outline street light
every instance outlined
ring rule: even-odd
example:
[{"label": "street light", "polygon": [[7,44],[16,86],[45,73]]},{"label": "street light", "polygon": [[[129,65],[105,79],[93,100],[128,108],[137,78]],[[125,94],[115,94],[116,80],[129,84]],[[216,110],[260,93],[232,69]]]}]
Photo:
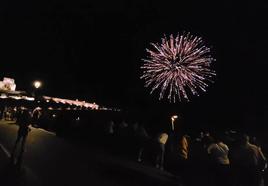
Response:
[{"label": "street light", "polygon": [[36,98],[38,97],[40,93],[40,89],[42,86],[42,82],[37,80],[33,82],[32,96]]},{"label": "street light", "polygon": [[174,132],[174,123],[175,121],[178,117],[178,115],[175,115],[171,116],[172,131],[173,130]]},{"label": "street light", "polygon": [[39,89],[42,85],[43,84],[39,81],[34,81],[34,83],[33,84],[36,89]]}]

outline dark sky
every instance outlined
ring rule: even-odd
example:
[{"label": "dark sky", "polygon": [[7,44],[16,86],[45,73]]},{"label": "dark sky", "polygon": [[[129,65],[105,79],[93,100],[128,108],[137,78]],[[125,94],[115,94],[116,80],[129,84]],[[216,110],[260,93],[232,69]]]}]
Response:
[{"label": "dark sky", "polygon": [[[264,4],[246,1],[226,1],[222,2],[212,1],[186,1],[124,0],[58,1],[34,1],[2,0],[0,4],[1,64],[0,62],[1,78],[6,76],[15,78],[19,90],[29,89],[33,80],[38,79],[44,82],[43,93],[47,95],[68,98],[78,98],[102,104],[127,108],[131,107],[144,108],[150,110],[181,111],[189,118],[199,118],[199,122],[205,122],[212,123],[220,119],[222,123],[251,122],[260,123],[265,121],[265,112],[267,115],[267,87],[266,78],[268,40],[267,36],[268,26],[266,11],[268,7]],[[214,56],[217,60],[213,66],[217,73],[215,83],[210,86],[207,93],[197,98],[193,97],[190,103],[183,103],[169,104],[166,100],[158,102],[158,94],[150,95],[148,90],[143,87],[143,81],[139,79],[141,63],[141,59],[146,57],[145,47],[149,47],[149,42],[158,42],[163,35],[175,34],[180,31],[189,31],[195,35],[201,36],[213,50]]]}]

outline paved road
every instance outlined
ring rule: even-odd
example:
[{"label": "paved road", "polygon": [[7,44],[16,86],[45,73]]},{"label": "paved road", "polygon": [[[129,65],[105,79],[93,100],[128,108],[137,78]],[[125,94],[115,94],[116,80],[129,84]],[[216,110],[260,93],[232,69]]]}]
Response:
[{"label": "paved road", "polygon": [[171,174],[157,170],[157,169],[118,157],[99,146],[90,144],[87,145],[68,140],[61,138],[50,132],[45,131],[41,129],[32,128],[32,129],[27,138],[26,151],[24,157],[24,168],[22,173],[16,174],[7,164],[9,155],[14,144],[18,127],[13,123],[0,121],[0,173],[0,186],[4,176],[7,185],[14,184],[14,176],[19,178],[15,185],[36,185],[45,186],[62,185],[66,186],[81,185],[115,186],[131,185],[129,186],[142,185],[180,185],[176,179]]}]

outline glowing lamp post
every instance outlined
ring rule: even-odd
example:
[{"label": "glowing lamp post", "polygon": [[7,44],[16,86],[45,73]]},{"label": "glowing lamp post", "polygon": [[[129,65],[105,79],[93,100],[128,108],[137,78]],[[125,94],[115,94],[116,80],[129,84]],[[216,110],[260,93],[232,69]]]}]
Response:
[{"label": "glowing lamp post", "polygon": [[33,85],[34,88],[32,93],[34,97],[35,97],[39,96],[37,95],[39,91],[38,91],[42,86],[42,82],[40,81],[35,81],[34,80]]},{"label": "glowing lamp post", "polygon": [[172,117],[171,115],[171,119],[172,131],[174,131],[174,124],[175,120],[179,117],[177,115],[173,115]]}]

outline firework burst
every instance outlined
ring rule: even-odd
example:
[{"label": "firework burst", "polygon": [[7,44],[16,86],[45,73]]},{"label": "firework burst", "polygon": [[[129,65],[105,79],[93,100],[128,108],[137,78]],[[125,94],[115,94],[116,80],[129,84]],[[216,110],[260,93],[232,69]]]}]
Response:
[{"label": "firework burst", "polygon": [[144,63],[142,66],[143,74],[140,78],[145,80],[145,87],[151,87],[151,94],[158,88],[160,91],[159,99],[163,99],[166,95],[170,102],[176,102],[177,98],[180,101],[185,100],[189,101],[188,92],[190,92],[194,95],[199,95],[198,93],[200,90],[205,92],[208,85],[207,82],[213,82],[212,77],[216,75],[214,71],[210,69],[210,65],[215,60],[210,53],[210,48],[205,46],[201,37],[194,36],[189,33],[185,34],[179,34],[174,38],[172,34],[168,39],[166,36],[162,38],[161,43],[151,43],[153,49],[145,49],[149,54],[148,59],[143,59]]}]

